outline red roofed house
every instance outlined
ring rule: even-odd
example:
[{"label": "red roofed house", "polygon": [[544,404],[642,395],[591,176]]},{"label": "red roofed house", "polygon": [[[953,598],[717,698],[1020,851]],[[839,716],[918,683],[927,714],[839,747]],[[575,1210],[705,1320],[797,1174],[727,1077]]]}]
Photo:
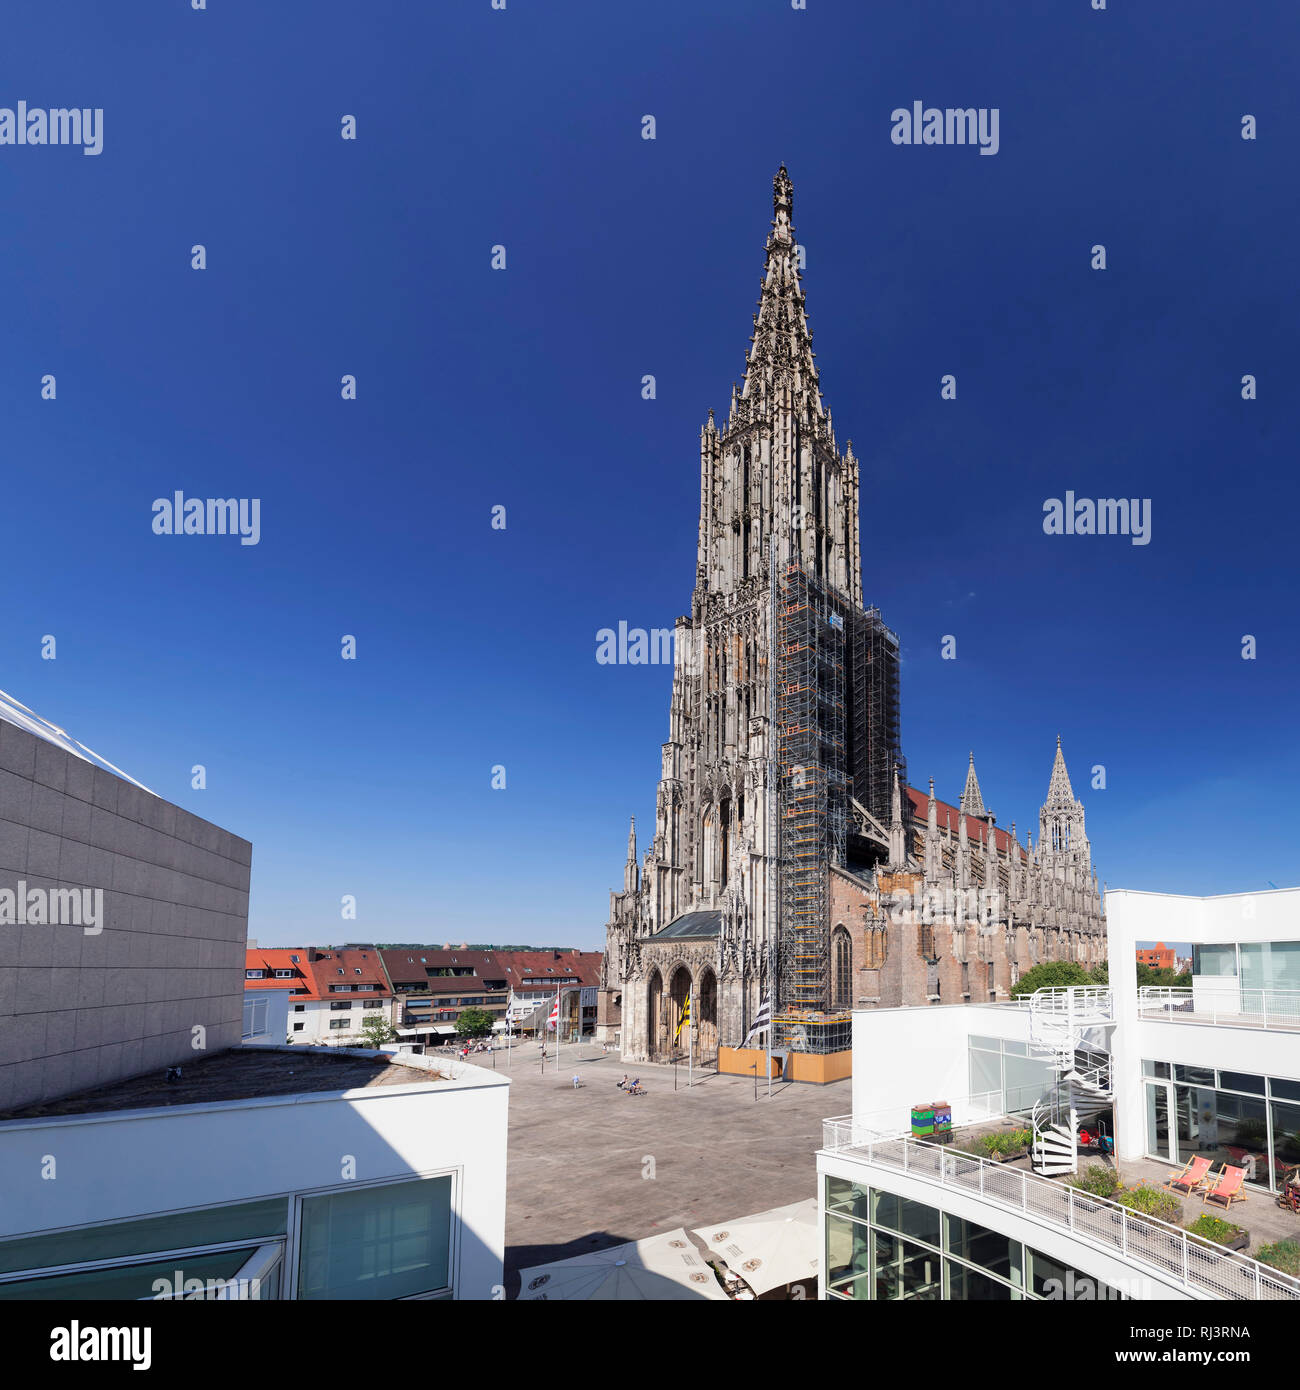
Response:
[{"label": "red roofed house", "polygon": [[377,951],[364,949],[329,950],[311,947],[276,949],[249,947],[246,952],[245,995],[261,990],[290,989],[286,1041],[356,1046],[365,1042],[360,1028],[365,1019],[378,1017],[392,1024],[393,995]]}]

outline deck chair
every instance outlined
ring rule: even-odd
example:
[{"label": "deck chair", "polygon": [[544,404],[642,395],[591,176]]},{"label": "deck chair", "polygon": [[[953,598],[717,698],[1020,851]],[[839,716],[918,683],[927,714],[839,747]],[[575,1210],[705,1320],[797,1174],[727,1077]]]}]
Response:
[{"label": "deck chair", "polygon": [[1181,1171],[1170,1173],[1164,1185],[1167,1189],[1189,1195],[1202,1187],[1211,1169],[1211,1159],[1202,1156],[1198,1156],[1191,1159]]},{"label": "deck chair", "polygon": [[1208,1201],[1221,1202],[1225,1209],[1230,1209],[1232,1201],[1245,1201],[1245,1195],[1240,1190],[1245,1174],[1245,1170],[1225,1163],[1219,1174],[1211,1178],[1210,1182],[1202,1190],[1203,1205]]}]

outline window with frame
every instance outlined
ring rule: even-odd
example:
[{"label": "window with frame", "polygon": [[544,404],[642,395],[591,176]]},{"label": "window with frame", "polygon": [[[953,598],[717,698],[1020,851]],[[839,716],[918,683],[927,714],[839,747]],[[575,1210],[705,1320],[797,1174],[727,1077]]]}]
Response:
[{"label": "window with frame", "polygon": [[451,1287],[452,1177],[443,1176],[302,1198],[298,1297],[305,1300],[336,1299],[388,1300],[436,1292]]}]

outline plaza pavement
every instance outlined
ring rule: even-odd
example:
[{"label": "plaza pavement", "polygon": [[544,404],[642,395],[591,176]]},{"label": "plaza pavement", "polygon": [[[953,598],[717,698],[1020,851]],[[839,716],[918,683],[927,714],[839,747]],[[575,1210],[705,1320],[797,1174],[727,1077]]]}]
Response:
[{"label": "plaza pavement", "polygon": [[[558,1073],[552,1058],[542,1076],[536,1047],[515,1050],[508,1073],[511,1077],[505,1271],[507,1298],[518,1296],[520,1269],[683,1226],[687,1229],[730,1220],[816,1195],[815,1151],[821,1144],[821,1119],[852,1109],[849,1080],[823,1086],[775,1083],[770,1101],[762,1082],[755,1102],[753,1079],[695,1072],[695,1085],[687,1088],[687,1066],[678,1068],[678,1090],[674,1092],[672,1066],[632,1065],[587,1047],[584,1060],[573,1060],[567,1048]],[[633,1097],[616,1088],[625,1072],[641,1077],[648,1094]],[[585,1084],[575,1091],[570,1080],[576,1070]],[[497,1070],[506,1069],[505,1053],[496,1054]]]}]

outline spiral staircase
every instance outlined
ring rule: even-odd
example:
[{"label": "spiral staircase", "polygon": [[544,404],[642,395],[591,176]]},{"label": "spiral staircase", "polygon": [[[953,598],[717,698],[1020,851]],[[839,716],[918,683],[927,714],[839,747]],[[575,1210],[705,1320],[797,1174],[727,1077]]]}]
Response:
[{"label": "spiral staircase", "polygon": [[1109,988],[1081,986],[1040,990],[1030,997],[1030,1053],[1049,1062],[1058,1078],[1051,1099],[1037,1101],[1032,1110],[1033,1141],[1031,1155],[1034,1171],[1047,1176],[1078,1172],[1078,1140],[1081,1123],[1113,1107],[1109,1051],[1099,1040],[1099,1031],[1115,1021]]}]

